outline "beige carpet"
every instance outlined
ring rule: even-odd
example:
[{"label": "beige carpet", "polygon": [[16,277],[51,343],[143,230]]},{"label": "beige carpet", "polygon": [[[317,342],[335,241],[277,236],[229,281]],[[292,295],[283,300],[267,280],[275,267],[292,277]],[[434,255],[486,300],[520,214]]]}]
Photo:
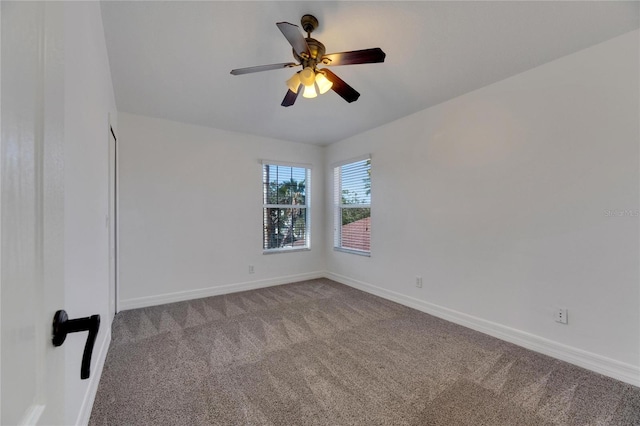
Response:
[{"label": "beige carpet", "polygon": [[118,313],[113,326],[113,337],[90,420],[95,425],[455,425],[640,425],[640,389],[605,377],[325,279],[311,281]]}]

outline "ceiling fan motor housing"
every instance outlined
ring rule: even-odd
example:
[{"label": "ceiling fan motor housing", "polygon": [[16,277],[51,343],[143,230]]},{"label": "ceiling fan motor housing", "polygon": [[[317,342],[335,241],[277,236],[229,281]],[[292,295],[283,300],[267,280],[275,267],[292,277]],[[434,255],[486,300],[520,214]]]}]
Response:
[{"label": "ceiling fan motor housing", "polygon": [[314,70],[317,64],[321,63],[322,58],[325,54],[325,47],[322,43],[315,39],[311,38],[305,38],[309,49],[309,55],[304,54],[299,56],[293,49],[293,55],[296,60],[303,65],[303,68],[310,67]]}]

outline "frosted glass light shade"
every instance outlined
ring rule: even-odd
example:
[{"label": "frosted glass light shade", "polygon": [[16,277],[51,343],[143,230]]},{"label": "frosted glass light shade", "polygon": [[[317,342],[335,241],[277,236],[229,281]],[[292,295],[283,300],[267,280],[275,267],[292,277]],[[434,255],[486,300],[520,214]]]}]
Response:
[{"label": "frosted glass light shade", "polygon": [[330,90],[333,84],[330,80],[327,79],[325,75],[319,72],[318,72],[316,76],[315,82],[317,83],[319,94],[323,94]]},{"label": "frosted glass light shade", "polygon": [[301,84],[300,77],[298,73],[295,73],[286,83],[288,87],[292,92],[297,93],[300,85]]},{"label": "frosted glass light shade", "polygon": [[313,98],[317,97],[317,93],[316,91],[315,84],[312,84],[312,85],[304,87],[303,97],[308,98]]},{"label": "frosted glass light shade", "polygon": [[308,67],[302,70],[299,74],[300,79],[301,83],[305,86],[311,86],[314,84],[315,80],[315,73],[312,68]]}]

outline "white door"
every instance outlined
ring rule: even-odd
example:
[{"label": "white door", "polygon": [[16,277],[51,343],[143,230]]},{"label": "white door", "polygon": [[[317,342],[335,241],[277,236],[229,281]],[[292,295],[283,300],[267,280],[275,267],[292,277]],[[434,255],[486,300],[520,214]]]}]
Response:
[{"label": "white door", "polygon": [[117,311],[117,265],[116,246],[117,228],[116,191],[117,187],[116,150],[116,140],[114,132],[111,127],[108,138],[108,150],[109,186],[109,196],[108,205],[109,211],[108,215],[109,235],[109,287],[110,291],[109,296],[109,312],[112,319]]},{"label": "white door", "polygon": [[64,350],[51,344],[52,321],[55,311],[61,308],[64,300],[63,179],[62,155],[64,108],[63,98],[64,82],[63,55],[63,3],[1,1],[0,5],[1,31],[1,139],[0,160],[1,194],[0,202],[1,220],[0,282],[1,286],[1,391],[0,424],[61,424],[64,420]]}]

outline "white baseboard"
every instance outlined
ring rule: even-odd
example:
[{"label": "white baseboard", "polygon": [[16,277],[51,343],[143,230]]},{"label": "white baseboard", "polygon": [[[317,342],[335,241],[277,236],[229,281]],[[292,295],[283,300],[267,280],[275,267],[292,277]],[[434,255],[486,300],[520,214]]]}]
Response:
[{"label": "white baseboard", "polygon": [[118,306],[120,311],[146,307],[213,296],[221,295],[273,286],[313,279],[322,278],[327,275],[324,271],[285,276],[261,280],[237,283],[200,289],[183,291],[130,299],[119,301]]},{"label": "white baseboard", "polygon": [[486,334],[517,345],[619,380],[640,387],[640,367],[625,363],[532,334],[466,314],[376,286],[334,273],[326,272],[325,277],[335,281],[401,304]]},{"label": "white baseboard", "polygon": [[111,321],[107,324],[106,332],[100,344],[99,350],[96,355],[94,346],[94,355],[95,363],[90,373],[89,383],[75,423],[77,425],[87,425],[89,422],[92,409],[105,362],[111,339]]}]

